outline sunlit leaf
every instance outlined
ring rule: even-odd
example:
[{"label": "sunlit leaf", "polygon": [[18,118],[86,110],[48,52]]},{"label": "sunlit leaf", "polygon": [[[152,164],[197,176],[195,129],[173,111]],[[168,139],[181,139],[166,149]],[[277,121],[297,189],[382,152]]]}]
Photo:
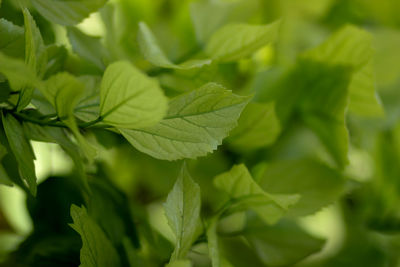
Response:
[{"label": "sunlit leaf", "polygon": [[170,101],[168,114],[163,120],[153,127],[133,130],[119,129],[125,138],[135,147],[139,150],[156,158],[169,160],[173,160],[185,158],[194,158],[205,155],[215,149],[236,125],[238,117],[249,99],[249,97],[238,96],[225,89],[221,86],[213,83],[209,83],[198,89],[175,98]]}]

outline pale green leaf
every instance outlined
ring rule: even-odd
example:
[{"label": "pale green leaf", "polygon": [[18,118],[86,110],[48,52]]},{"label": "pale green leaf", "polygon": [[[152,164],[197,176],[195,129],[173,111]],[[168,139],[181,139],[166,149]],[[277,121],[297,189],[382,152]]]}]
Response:
[{"label": "pale green leaf", "polygon": [[235,61],[248,56],[255,52],[262,47],[276,41],[279,32],[280,22],[279,21],[266,25],[235,24],[229,24],[219,29],[212,35],[205,48],[206,53],[213,59],[224,62]]},{"label": "pale green leaf", "polygon": [[80,208],[75,205],[71,205],[71,216],[74,222],[70,226],[80,234],[83,243],[80,254],[81,267],[108,267],[113,266],[117,267],[120,266],[120,260],[116,250],[101,228],[88,214],[84,205]]},{"label": "pale green leaf", "polygon": [[28,139],[26,137],[21,124],[9,113],[2,116],[2,120],[5,133],[7,137],[11,150],[14,155],[16,159],[18,164],[19,172],[23,180],[25,180],[32,195],[35,196],[36,194],[37,187],[34,161],[35,157],[31,146]]},{"label": "pale green leaf", "polygon": [[91,13],[96,11],[104,5],[108,0],[82,0],[78,1],[68,0],[35,0],[31,3],[41,15],[52,22],[57,23],[63,25],[74,25],[79,23]]},{"label": "pale green leaf", "polygon": [[275,107],[273,103],[264,104],[258,103],[249,103],[243,111],[238,121],[238,126],[231,132],[229,137],[227,140],[230,146],[240,150],[247,150],[260,148],[272,144],[278,136],[281,130],[280,123],[275,113]]},{"label": "pale green leaf", "polygon": [[14,91],[18,91],[25,87],[30,86],[37,86],[41,83],[34,72],[22,60],[15,58],[10,57],[0,52],[0,73],[4,75],[7,78],[11,88]]},{"label": "pale green leaf", "polygon": [[108,66],[105,72],[101,83],[100,100],[100,112],[103,122],[116,127],[127,128],[131,129],[152,126],[160,121],[165,115],[167,107],[167,99],[164,95],[162,90],[159,86],[157,81],[150,78],[141,72],[128,62],[123,61],[119,61]]},{"label": "pale green leaf", "polygon": [[84,84],[70,74],[63,72],[52,76],[47,80],[46,80],[41,88],[42,93],[53,106],[55,109],[59,118],[69,127],[75,136],[87,158],[91,160],[95,157],[96,151],[85,139],[81,134],[75,120],[74,114],[74,110],[84,90]]},{"label": "pale green leaf", "polygon": [[72,48],[75,53],[88,61],[92,63],[101,70],[105,70],[105,64],[110,60],[110,56],[108,52],[102,44],[100,38],[87,35],[78,29],[74,27],[68,27],[67,30],[68,37],[71,44]]},{"label": "pale green leaf", "polygon": [[23,56],[24,46],[24,31],[22,27],[15,25],[11,22],[8,21],[3,18],[0,18],[0,52],[1,52],[9,56],[15,57],[19,57]]},{"label": "pale green leaf", "polygon": [[[45,73],[47,62],[47,51],[45,46],[40,32],[34,20],[27,9],[23,8],[24,21],[25,29],[25,62],[29,67],[38,77],[42,77]],[[29,104],[32,98],[35,87],[29,86],[22,88],[19,98],[17,106],[17,111],[21,110]]]},{"label": "pale green leaf", "polygon": [[361,29],[351,25],[348,25],[343,27],[336,32],[322,44],[311,50],[306,52],[303,56],[315,61],[333,64],[351,66],[354,71],[349,89],[350,95],[350,99],[349,110],[357,114],[367,116],[383,116],[383,109],[379,101],[375,88],[375,77],[373,73],[373,61],[374,49],[372,45],[372,35]]},{"label": "pale green leaf", "polygon": [[267,193],[254,181],[245,165],[241,164],[233,166],[231,170],[217,176],[214,180],[214,185],[219,189],[227,193],[234,202],[233,208],[237,211],[238,210],[251,209],[257,213],[266,223],[271,224],[275,223],[287,212],[288,208],[297,202],[300,196],[296,194],[286,195],[274,195]]},{"label": "pale green leaf", "polygon": [[199,68],[207,64],[211,63],[210,59],[197,60],[197,59],[187,61],[179,64],[175,64],[169,60],[160,47],[156,38],[153,34],[148,26],[143,22],[139,23],[138,41],[139,47],[145,59],[151,63],[156,66],[165,68],[184,69]]},{"label": "pale green leaf", "polygon": [[166,215],[168,222],[176,237],[175,249],[171,257],[171,262],[185,258],[197,236],[197,230],[200,224],[200,210],[201,204],[200,191],[200,187],[192,180],[185,164],[184,164],[181,170],[181,172],[173,188],[168,195],[167,201],[164,205]]},{"label": "pale green leaf", "polygon": [[340,197],[344,189],[344,180],[340,173],[315,160],[309,159],[300,159],[296,160],[279,161],[268,164],[265,172],[259,182],[260,186],[269,193],[278,194],[298,194],[302,196],[299,201],[290,208],[288,215],[297,216],[309,215],[330,204]]},{"label": "pale green leaf", "polygon": [[217,84],[213,83],[209,83],[198,89],[188,93],[178,96],[170,101],[168,114],[162,121],[153,127],[131,130],[123,129],[119,129],[125,138],[135,147],[139,150],[156,158],[170,160],[175,160],[185,158],[194,158],[203,156],[217,148],[228,134],[237,124],[237,119],[250,98],[236,95]]}]

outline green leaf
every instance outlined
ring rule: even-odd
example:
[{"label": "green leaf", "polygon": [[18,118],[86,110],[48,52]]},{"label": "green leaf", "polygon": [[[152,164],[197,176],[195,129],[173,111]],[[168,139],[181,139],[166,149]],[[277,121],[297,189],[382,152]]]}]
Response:
[{"label": "green leaf", "polygon": [[52,22],[63,25],[74,25],[79,23],[91,13],[96,11],[104,5],[108,0],[82,0],[78,1],[66,0],[36,0],[31,3],[39,13],[44,17]]},{"label": "green leaf", "polygon": [[86,209],[83,205],[80,209],[77,205],[71,205],[71,216],[74,222],[70,226],[81,235],[83,244],[80,255],[81,267],[108,267],[113,266],[117,267],[120,266],[120,260],[117,252],[100,227],[87,213]]},{"label": "green leaf", "polygon": [[251,222],[244,230],[244,236],[255,251],[263,263],[267,266],[291,266],[310,255],[321,250],[324,244],[324,240],[316,238],[309,234],[295,223],[288,221],[283,221],[273,226],[266,225],[261,222]]},{"label": "green leaf", "polygon": [[10,57],[0,52],[0,73],[4,75],[7,78],[11,88],[14,91],[18,91],[25,87],[30,86],[39,86],[40,82],[35,74],[22,60],[15,58]]},{"label": "green leaf", "polygon": [[375,89],[375,78],[373,72],[373,61],[374,49],[372,43],[372,35],[361,29],[351,25],[348,25],[343,27],[336,32],[322,44],[311,50],[306,52],[303,56],[315,61],[340,65],[346,65],[350,66],[355,70],[349,90],[350,94],[350,101],[349,110],[357,114],[367,116],[383,116],[383,110]]},{"label": "green leaf", "polygon": [[101,76],[94,76],[84,75],[77,78],[85,85],[85,89],[75,109],[75,116],[82,120],[87,122],[92,121],[96,119],[101,115],[99,110],[100,106],[100,92]]},{"label": "green leaf", "polygon": [[88,61],[92,63],[101,70],[104,70],[107,62],[110,61],[110,56],[105,48],[102,44],[100,38],[87,35],[75,27],[68,27],[67,30],[68,37],[71,44],[72,48],[75,53]]},{"label": "green leaf", "polygon": [[255,212],[268,224],[274,224],[287,212],[288,208],[296,203],[299,199],[299,195],[295,194],[287,195],[274,195],[267,193],[254,181],[245,165],[241,164],[233,166],[231,170],[215,177],[214,184],[217,188],[227,193],[234,203],[232,207],[235,211],[240,210],[251,209]]},{"label": "green leaf", "polygon": [[275,105],[272,103],[265,104],[257,103],[249,103],[243,111],[238,121],[238,125],[230,134],[227,140],[230,146],[240,150],[248,150],[260,148],[274,143],[281,130],[280,123],[275,113]]},{"label": "green leaf", "polygon": [[211,220],[206,232],[207,237],[209,254],[212,264],[213,267],[220,267],[221,265],[221,258],[218,241],[217,228],[218,224],[219,216],[216,216]]},{"label": "green leaf", "polygon": [[24,31],[22,27],[15,25],[11,22],[8,21],[3,18],[0,18],[0,51],[6,55],[13,57],[19,57],[23,56],[24,46]]},{"label": "green leaf", "polygon": [[190,260],[176,260],[178,261],[174,261],[166,265],[166,267],[191,267],[192,265]]},{"label": "green leaf", "polygon": [[301,115],[304,122],[316,133],[332,155],[340,167],[345,166],[348,162],[348,156],[349,136],[345,120],[348,103],[348,89],[351,77],[351,71],[346,67],[338,65],[326,65],[318,63],[302,61],[299,65],[298,69],[307,83],[302,84],[304,92],[303,96],[299,102]]},{"label": "green leaf", "polygon": [[349,110],[350,112],[364,116],[373,117],[382,117],[384,114],[384,110],[379,97],[378,93],[376,92],[375,79],[373,64],[372,60],[368,61],[361,69],[354,74],[350,83],[349,88],[349,95],[350,99]]},{"label": "green leaf", "polygon": [[57,73],[58,72],[62,71],[63,67],[68,55],[68,51],[67,50],[64,46],[54,45],[55,44],[47,46],[46,51],[47,49],[48,60],[46,68],[46,72],[43,78],[47,78]]},{"label": "green leaf", "polygon": [[344,180],[341,174],[335,170],[315,160],[307,159],[290,160],[273,162],[267,165],[265,172],[259,182],[260,186],[268,192],[275,194],[298,194],[302,196],[299,201],[291,207],[288,214],[292,216],[302,216],[311,214],[332,203],[340,197],[344,189]]},{"label": "green leaf", "polygon": [[[25,61],[26,63],[32,71],[34,73],[39,77],[43,76],[45,72],[47,63],[47,51],[45,46],[40,32],[35,22],[27,9],[23,8],[24,21],[25,27]],[[17,106],[17,111],[20,111],[29,104],[32,98],[35,87],[29,86],[22,88],[19,98]]]},{"label": "green leaf", "polygon": [[151,79],[141,72],[128,62],[123,61],[119,61],[108,66],[104,74],[101,85],[100,98],[100,112],[103,122],[116,127],[127,128],[136,128],[152,126],[160,121],[164,117],[167,107],[167,99],[164,95],[156,80]]},{"label": "green leaf", "polygon": [[79,146],[72,142],[66,133],[65,129],[61,128],[54,127],[42,126],[28,122],[24,122],[23,125],[24,131],[30,139],[42,142],[48,142],[57,144],[70,156],[74,163],[79,177],[79,182],[87,192],[90,192],[89,186],[87,180],[81,153]]},{"label": "green leaf", "polygon": [[75,120],[74,114],[74,110],[84,90],[84,84],[70,74],[64,72],[52,76],[47,80],[46,80],[41,88],[43,94],[56,110],[58,116],[71,130],[75,136],[87,158],[91,161],[96,155],[96,151],[85,139],[80,132]]},{"label": "green leaf", "polygon": [[344,167],[348,162],[348,154],[349,138],[346,126],[345,117],[347,111],[349,94],[348,89],[351,78],[352,72],[351,68],[341,65],[334,65],[321,62],[317,62],[302,58],[298,60],[296,66],[288,72],[273,90],[276,94],[273,98],[276,102],[276,112],[280,120],[283,125],[287,124],[293,116],[297,113],[306,125],[312,129],[322,142],[335,160],[339,167]]},{"label": "green leaf", "polygon": [[197,230],[200,224],[200,210],[201,204],[200,191],[200,187],[192,180],[185,164],[184,163],[180,174],[173,188],[169,194],[166,202],[164,206],[168,222],[176,237],[175,249],[171,257],[171,262],[185,258],[192,244],[197,236]]},{"label": "green leaf", "polygon": [[37,187],[34,161],[35,157],[31,146],[28,139],[26,137],[21,124],[9,113],[5,115],[2,115],[2,119],[4,130],[6,134],[10,147],[10,148],[16,159],[18,164],[19,172],[23,180],[25,180],[32,195],[35,196],[36,194]]},{"label": "green leaf", "polygon": [[190,3],[190,11],[196,35],[196,37],[200,44],[204,44],[217,29],[226,23],[244,21],[250,17],[257,9],[259,4],[257,0],[243,0],[241,1],[197,1]]},{"label": "green leaf", "polygon": [[278,34],[280,25],[280,21],[279,21],[266,25],[235,24],[229,24],[219,29],[212,35],[205,48],[206,53],[214,60],[225,62],[235,61],[246,57],[255,52],[262,47],[276,41]]},{"label": "green leaf", "polygon": [[207,64],[211,63],[211,59],[195,60],[189,60],[185,62],[179,64],[175,64],[170,61],[164,53],[160,47],[156,38],[153,34],[148,26],[143,22],[139,22],[139,30],[137,38],[138,38],[139,47],[145,59],[151,63],[156,66],[165,68],[184,69],[199,68]]},{"label": "green leaf", "polygon": [[237,124],[237,120],[250,97],[237,96],[216,83],[208,83],[202,87],[191,92],[178,96],[170,101],[168,114],[161,122],[152,127],[140,129],[130,130],[120,128],[119,130],[130,143],[139,150],[152,156],[159,159],[174,160],[185,158],[194,158],[205,155],[214,150]]},{"label": "green leaf", "polygon": [[[4,168],[3,165],[0,165],[0,184],[9,186],[13,186],[13,184],[7,173]],[[7,155],[7,148],[0,144],[0,161],[2,160],[5,155],[6,153]]]}]

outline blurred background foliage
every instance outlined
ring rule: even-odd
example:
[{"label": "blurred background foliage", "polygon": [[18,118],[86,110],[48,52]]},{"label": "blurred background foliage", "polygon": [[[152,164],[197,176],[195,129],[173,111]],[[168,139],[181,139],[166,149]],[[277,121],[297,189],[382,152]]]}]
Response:
[{"label": "blurred background foliage", "polygon": [[[230,169],[235,164],[244,163],[264,190],[271,193],[301,193],[302,199],[277,225],[267,226],[260,223],[254,214],[234,214],[220,222],[222,254],[234,266],[400,266],[400,51],[400,0],[238,0],[202,1],[180,0],[113,0],[74,28],[66,28],[49,22],[31,9],[46,44],[56,43],[54,62],[73,74],[101,75],[105,65],[116,59],[128,59],[158,80],[169,97],[197,88],[208,81],[215,81],[242,95],[254,94],[254,98],[243,113],[238,126],[215,152],[199,159],[187,161],[189,172],[201,188],[202,214],[206,219],[213,214],[223,198],[212,182],[215,176]],[[120,136],[99,129],[92,137],[101,148],[97,162],[89,175],[94,194],[90,202],[95,217],[117,247],[123,244],[121,235],[130,235],[128,245],[133,249],[138,238],[142,240],[143,258],[129,259],[142,267],[140,260],[146,259],[149,266],[161,266],[167,262],[172,251],[174,237],[167,224],[162,205],[178,174],[182,163],[158,160],[137,151]],[[36,158],[35,165],[40,182],[37,199],[26,203],[27,196],[17,187],[0,187],[0,260],[7,259],[25,266],[73,266],[79,262],[80,237],[69,226],[69,204],[82,204],[83,200],[68,178],[76,175],[72,162],[57,145],[33,142]],[[340,144],[334,142],[335,130],[320,134],[303,116],[309,105],[298,98],[286,98],[298,89],[318,91],[319,87],[346,82],[346,70],[329,65],[302,59],[302,55],[321,44],[336,32],[350,23],[371,33],[374,53],[369,66],[380,105],[349,107],[346,118],[350,144],[346,160],[341,157]],[[206,41],[217,28],[232,22],[263,24],[282,20],[277,43],[263,47],[250,57],[231,62],[207,65],[193,70],[164,70],[153,66],[141,56],[136,39],[139,21],[144,21],[152,30],[168,58],[173,62],[181,62],[190,57],[200,57]],[[23,16],[13,1],[2,0],[0,17],[23,26]],[[205,244],[199,241],[188,255],[196,266],[210,266]],[[105,213],[120,219],[108,222]],[[103,46],[100,50],[92,40],[101,40]],[[260,129],[249,133],[248,129],[255,125]]]}]

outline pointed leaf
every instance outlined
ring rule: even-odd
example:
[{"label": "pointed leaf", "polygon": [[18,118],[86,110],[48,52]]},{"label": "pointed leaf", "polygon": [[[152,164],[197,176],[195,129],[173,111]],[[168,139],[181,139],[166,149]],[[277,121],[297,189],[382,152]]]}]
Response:
[{"label": "pointed leaf", "polygon": [[167,99],[164,95],[156,80],[151,79],[141,72],[128,62],[120,61],[108,66],[104,74],[101,85],[100,98],[100,112],[103,122],[116,127],[129,128],[136,128],[152,126],[160,121],[164,117],[167,107]]},{"label": "pointed leaf", "polygon": [[32,195],[35,196],[36,194],[37,187],[34,161],[35,157],[31,146],[28,139],[26,137],[21,124],[9,113],[2,116],[3,125],[11,150],[15,157],[17,161],[19,170],[21,177],[25,180]]},{"label": "pointed leaf", "polygon": [[383,116],[383,110],[380,104],[379,99],[376,94],[375,85],[375,78],[373,72],[373,65],[372,58],[374,54],[374,49],[372,45],[372,35],[361,29],[351,25],[348,25],[343,27],[336,32],[322,44],[311,50],[306,52],[303,56],[316,61],[327,63],[350,66],[355,70],[349,90],[350,94],[350,111],[360,115],[369,116]]},{"label": "pointed leaf", "polygon": [[15,25],[11,22],[8,21],[3,18],[0,18],[0,52],[1,52],[9,56],[15,57],[19,57],[23,55],[24,47],[24,31],[22,27]]},{"label": "pointed leaf", "polygon": [[75,205],[71,205],[71,216],[73,220],[73,224],[70,225],[73,229],[79,233],[82,239],[83,244],[80,255],[81,267],[108,267],[113,266],[117,267],[120,266],[120,260],[117,252],[99,225],[91,218],[89,216],[84,205],[80,208]]},{"label": "pointed leaf", "polygon": [[185,258],[195,239],[197,234],[197,229],[200,223],[200,208],[201,204],[200,193],[200,187],[192,180],[185,164],[184,164],[180,174],[173,188],[169,194],[166,202],[164,206],[168,222],[176,237],[175,249],[171,257],[171,262],[176,260]]},{"label": "pointed leaf", "polygon": [[75,136],[87,158],[91,160],[95,157],[96,151],[85,139],[81,134],[75,120],[74,114],[74,110],[84,90],[84,85],[78,79],[71,75],[65,72],[54,75],[47,80],[46,80],[41,88],[43,94],[56,110],[58,116],[71,130]]},{"label": "pointed leaf", "polygon": [[221,144],[223,138],[227,136],[230,130],[236,126],[236,122],[241,112],[248,101],[249,97],[238,96],[225,89],[220,85],[213,83],[209,83],[198,89],[175,98],[170,101],[168,114],[162,121],[153,127],[133,130],[119,129],[125,138],[135,147],[139,150],[156,158],[169,160],[173,160],[185,158],[194,158],[205,155],[214,150]]},{"label": "pointed leaf", "polygon": [[74,52],[83,58],[92,63],[101,70],[105,70],[105,64],[110,60],[108,52],[102,44],[100,38],[87,35],[75,27],[68,27],[67,30],[68,38]]},{"label": "pointed leaf", "polygon": [[273,103],[266,104],[254,103],[249,103],[243,111],[238,121],[238,125],[230,134],[228,139],[229,145],[237,149],[244,150],[257,149],[272,144],[278,136],[281,130],[279,121],[275,113],[275,107]]},{"label": "pointed leaf", "polygon": [[159,46],[158,42],[156,38],[153,34],[148,26],[144,22],[140,22],[139,25],[138,39],[139,47],[145,59],[154,65],[159,67],[180,69],[184,69],[199,68],[207,64],[211,63],[211,59],[197,60],[190,60],[179,64],[175,64],[170,61]]},{"label": "pointed leaf", "polygon": [[213,59],[224,62],[235,61],[246,57],[255,52],[262,47],[268,44],[275,42],[277,38],[280,25],[280,21],[265,25],[235,24],[229,24],[221,28],[214,33],[209,40],[205,49],[206,53]]},{"label": "pointed leaf", "polygon": [[57,23],[63,25],[74,25],[79,23],[91,13],[96,11],[104,5],[108,0],[82,0],[78,1],[64,0],[36,0],[31,3],[39,13],[44,17],[52,22]]},{"label": "pointed leaf", "polygon": [[[43,76],[46,68],[47,62],[47,51],[45,46],[40,32],[34,20],[30,14],[27,8],[23,8],[24,21],[25,29],[25,61],[26,63],[32,71],[34,73],[39,77]],[[29,86],[22,88],[19,98],[17,107],[17,111],[21,110],[29,104],[32,98],[35,87]]]},{"label": "pointed leaf", "polygon": [[14,91],[18,91],[25,87],[30,86],[38,86],[40,82],[35,74],[22,60],[10,57],[0,52],[0,73],[3,74],[7,78],[11,88]]},{"label": "pointed leaf", "polygon": [[226,192],[236,203],[241,207],[236,210],[250,209],[254,210],[266,223],[271,224],[275,223],[287,212],[288,208],[298,201],[300,195],[272,195],[267,193],[254,181],[245,165],[242,164],[233,166],[231,170],[217,176],[214,180],[214,185],[219,189]]}]

